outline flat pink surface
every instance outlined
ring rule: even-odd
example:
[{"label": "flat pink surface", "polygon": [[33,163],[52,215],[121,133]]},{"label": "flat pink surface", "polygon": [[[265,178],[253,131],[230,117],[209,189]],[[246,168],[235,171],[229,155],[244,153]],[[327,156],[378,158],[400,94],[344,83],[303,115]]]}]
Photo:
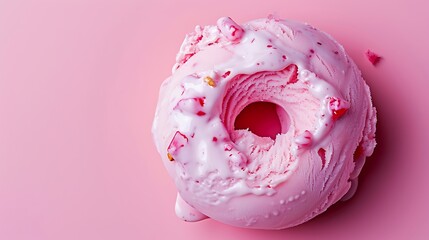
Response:
[{"label": "flat pink surface", "polygon": [[[104,239],[184,239],[188,240],[215,239],[429,239],[429,158],[427,154],[429,147],[429,66],[429,5],[427,0],[412,0],[308,1],[267,0],[254,2],[223,0],[211,1],[109,0],[38,0],[0,1],[0,239],[50,239]],[[238,22],[267,16],[271,12],[279,16],[307,22],[329,33],[342,43],[361,69],[372,91],[379,118],[377,136],[379,144],[364,169],[356,196],[349,202],[338,204],[316,219],[293,229],[278,231],[247,230],[231,227],[209,220],[197,223],[184,223],[174,215],[175,189],[163,166],[152,142],[150,129],[160,83],[169,75],[176,54],[185,34],[197,24],[214,24],[219,16],[231,16]],[[363,56],[368,47],[384,57],[377,67],[373,67]]]}]

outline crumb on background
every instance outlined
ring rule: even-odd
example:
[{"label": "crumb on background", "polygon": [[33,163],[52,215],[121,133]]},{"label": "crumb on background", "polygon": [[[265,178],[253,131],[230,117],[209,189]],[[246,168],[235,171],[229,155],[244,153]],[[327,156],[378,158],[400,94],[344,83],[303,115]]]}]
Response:
[{"label": "crumb on background", "polygon": [[371,63],[371,64],[375,66],[376,65],[380,62],[381,58],[378,54],[375,53],[368,49],[365,53],[365,54],[367,58]]}]

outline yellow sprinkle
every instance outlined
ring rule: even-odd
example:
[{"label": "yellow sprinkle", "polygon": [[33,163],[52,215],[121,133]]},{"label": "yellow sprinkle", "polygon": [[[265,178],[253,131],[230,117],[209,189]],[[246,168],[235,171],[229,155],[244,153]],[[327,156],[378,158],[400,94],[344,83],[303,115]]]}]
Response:
[{"label": "yellow sprinkle", "polygon": [[216,83],[215,82],[211,77],[207,76],[204,78],[204,82],[206,82],[209,86],[214,87],[216,87]]},{"label": "yellow sprinkle", "polygon": [[167,156],[170,161],[174,161],[174,159],[170,153],[167,153]]}]

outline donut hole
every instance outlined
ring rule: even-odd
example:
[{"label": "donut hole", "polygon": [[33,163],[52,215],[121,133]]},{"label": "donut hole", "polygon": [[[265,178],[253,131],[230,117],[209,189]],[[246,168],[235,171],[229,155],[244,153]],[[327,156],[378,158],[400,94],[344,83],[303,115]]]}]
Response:
[{"label": "donut hole", "polygon": [[235,120],[234,125],[234,130],[247,129],[254,134],[261,137],[269,137],[274,140],[275,140],[277,134],[282,134],[287,132],[290,124],[290,120],[288,115],[286,111],[280,106],[274,103],[268,102],[255,102],[246,106],[238,115]]}]

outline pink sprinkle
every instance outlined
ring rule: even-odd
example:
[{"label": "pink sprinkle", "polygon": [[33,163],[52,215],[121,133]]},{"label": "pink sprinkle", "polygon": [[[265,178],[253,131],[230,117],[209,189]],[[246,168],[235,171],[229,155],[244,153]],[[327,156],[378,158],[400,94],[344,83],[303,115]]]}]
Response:
[{"label": "pink sprinkle", "polygon": [[222,34],[228,39],[228,40],[233,41],[241,39],[242,36],[244,32],[243,28],[242,28],[230,18],[228,17],[222,17],[224,18],[220,18],[217,22],[217,25]]},{"label": "pink sprinkle", "polygon": [[378,64],[381,59],[381,57],[377,54],[371,51],[372,50],[367,50],[365,53],[365,54],[367,58],[374,66]]},{"label": "pink sprinkle", "polygon": [[215,142],[217,142],[218,138],[217,140],[217,137],[213,137],[212,141]]},{"label": "pink sprinkle", "polygon": [[188,141],[188,139],[185,135],[178,131],[177,130],[167,149],[167,151],[171,154],[173,154],[181,148],[185,146],[185,145]]},{"label": "pink sprinkle", "polygon": [[284,55],[282,55],[282,57],[285,61],[286,60],[286,56]]}]

